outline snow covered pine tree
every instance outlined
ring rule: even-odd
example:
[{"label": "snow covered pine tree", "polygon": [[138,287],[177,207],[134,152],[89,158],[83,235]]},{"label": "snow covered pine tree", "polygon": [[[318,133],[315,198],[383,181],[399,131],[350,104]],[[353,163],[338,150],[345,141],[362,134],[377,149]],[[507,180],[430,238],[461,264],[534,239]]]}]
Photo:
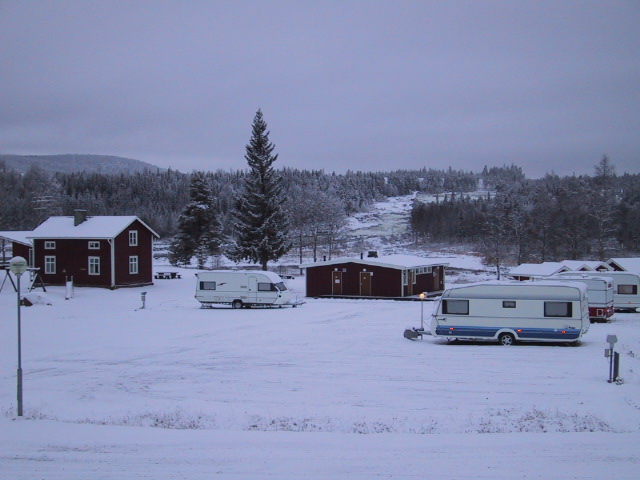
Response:
[{"label": "snow covered pine tree", "polygon": [[221,250],[222,228],[217,216],[211,192],[204,172],[192,172],[189,191],[190,201],[181,214],[178,221],[178,233],[170,248],[169,257],[171,263],[175,264],[179,262],[189,264],[192,257],[196,256],[198,268],[203,268],[210,256],[219,254]]},{"label": "snow covered pine tree", "polygon": [[290,248],[288,237],[288,221],[282,206],[283,202],[280,178],[273,166],[278,157],[272,153],[275,147],[269,140],[269,133],[260,108],[254,117],[250,142],[246,147],[245,159],[251,169],[245,180],[244,191],[237,199],[233,213],[233,225],[235,236],[235,242],[226,253],[229,258],[237,262],[247,260],[260,264],[263,271],[267,269],[267,262],[280,259]]}]

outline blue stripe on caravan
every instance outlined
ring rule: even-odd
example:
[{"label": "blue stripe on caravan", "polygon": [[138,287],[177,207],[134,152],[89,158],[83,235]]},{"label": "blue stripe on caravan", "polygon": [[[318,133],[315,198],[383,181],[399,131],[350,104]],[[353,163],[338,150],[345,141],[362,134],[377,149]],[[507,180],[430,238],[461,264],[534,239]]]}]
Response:
[{"label": "blue stripe on caravan", "polygon": [[501,327],[463,326],[454,326],[438,326],[436,329],[436,335],[449,336],[454,337],[459,336],[463,336],[481,338],[493,338],[499,330],[504,329],[512,330],[517,333],[519,338],[532,340],[536,339],[553,340],[573,340],[578,338],[580,334],[580,329],[553,329],[535,328]]}]

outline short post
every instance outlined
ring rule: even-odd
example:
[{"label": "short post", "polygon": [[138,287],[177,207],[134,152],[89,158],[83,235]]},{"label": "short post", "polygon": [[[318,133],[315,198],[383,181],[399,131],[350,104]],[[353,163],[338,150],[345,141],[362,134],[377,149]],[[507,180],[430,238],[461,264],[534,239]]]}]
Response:
[{"label": "short post", "polygon": [[17,338],[18,356],[17,379],[17,416],[23,416],[23,397],[22,378],[21,355],[21,282],[20,284],[21,276],[27,269],[28,265],[26,260],[22,257],[16,256],[10,260],[10,271],[15,274],[17,278]]},{"label": "short post", "polygon": [[614,352],[614,347],[618,340],[616,335],[607,335],[606,341],[609,343],[609,348],[605,350],[605,357],[609,357],[609,377],[608,382],[612,383],[617,381],[619,376],[619,353]]},{"label": "short post", "polygon": [[147,292],[141,292],[142,307],[140,308],[144,309],[145,307],[146,296]]}]

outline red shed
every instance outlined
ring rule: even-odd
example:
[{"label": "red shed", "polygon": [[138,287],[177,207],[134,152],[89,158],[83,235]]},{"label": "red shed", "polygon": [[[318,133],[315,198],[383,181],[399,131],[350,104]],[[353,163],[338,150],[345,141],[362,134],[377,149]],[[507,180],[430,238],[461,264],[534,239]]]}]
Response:
[{"label": "red shed", "polygon": [[423,292],[432,293],[444,290],[445,278],[445,268],[448,264],[435,259],[404,255],[392,255],[388,256],[360,258],[344,258],[300,265],[306,270],[306,295],[310,297],[333,296],[396,298],[415,296]]},{"label": "red shed", "polygon": [[20,256],[27,260],[29,266],[33,266],[32,247],[31,240],[27,238],[33,231],[0,231],[0,242],[2,249],[2,264],[7,265],[10,259],[7,255],[7,244],[11,244],[11,257]]},{"label": "red shed", "polygon": [[33,259],[35,267],[39,267],[41,276],[46,284],[59,285],[64,284],[67,279],[73,277],[74,285],[114,288],[130,286],[152,285],[152,247],[154,238],[159,238],[158,234],[136,216],[86,216],[86,211],[76,211],[75,216],[64,216],[50,217],[32,232],[29,236],[33,243]]}]

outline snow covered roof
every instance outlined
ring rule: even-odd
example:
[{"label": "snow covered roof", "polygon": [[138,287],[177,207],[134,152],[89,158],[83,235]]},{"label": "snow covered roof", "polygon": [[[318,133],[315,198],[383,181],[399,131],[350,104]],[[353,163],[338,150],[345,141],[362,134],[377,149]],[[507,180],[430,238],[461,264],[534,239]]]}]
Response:
[{"label": "snow covered roof", "polygon": [[160,236],[136,216],[89,216],[85,221],[74,227],[74,216],[57,216],[49,218],[29,234],[27,238],[34,239],[50,238],[61,239],[107,239],[114,238],[132,224],[136,220],[143,224],[154,236],[158,237]]},{"label": "snow covered roof", "polygon": [[566,266],[573,271],[578,271],[582,270],[587,271],[601,269],[611,270],[610,266],[604,262],[598,261],[569,260],[565,260],[560,263]]},{"label": "snow covered roof", "polygon": [[0,237],[10,241],[23,244],[29,246],[33,245],[32,244],[31,240],[27,237],[33,232],[31,231],[0,231]]},{"label": "snow covered roof", "polygon": [[511,269],[508,275],[512,277],[518,276],[539,277],[548,276],[565,271],[571,270],[569,267],[559,262],[545,262],[538,264],[529,264],[525,263]]},{"label": "snow covered roof", "polygon": [[607,265],[617,264],[621,268],[627,271],[636,273],[640,273],[640,257],[636,258],[612,258],[606,261]]},{"label": "snow covered roof", "polygon": [[405,255],[398,254],[376,257],[366,257],[361,259],[358,257],[350,257],[331,259],[333,260],[301,264],[299,268],[305,268],[347,263],[352,263],[398,269],[415,268],[420,267],[448,265],[448,263],[444,262],[439,258],[428,258],[410,255]]}]

